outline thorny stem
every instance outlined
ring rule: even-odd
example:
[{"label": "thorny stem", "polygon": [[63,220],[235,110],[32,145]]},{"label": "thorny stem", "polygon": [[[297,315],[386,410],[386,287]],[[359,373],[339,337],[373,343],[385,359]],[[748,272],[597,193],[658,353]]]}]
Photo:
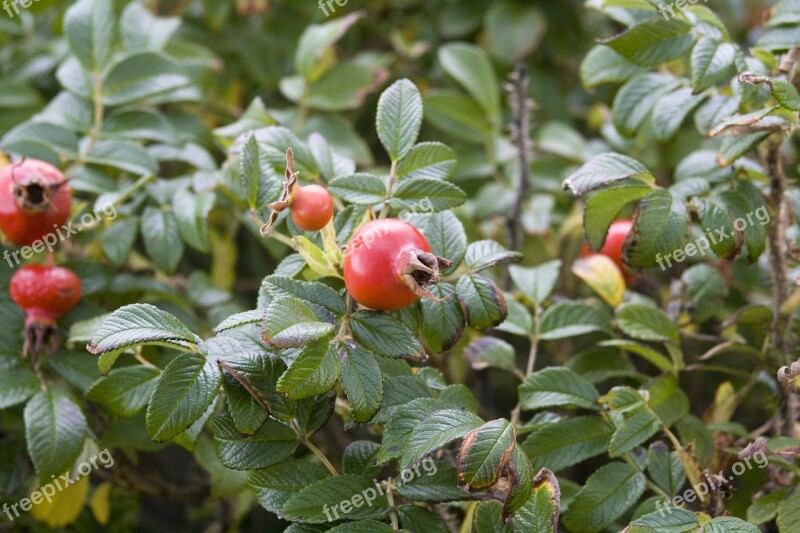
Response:
[{"label": "thorny stem", "polygon": [[389,203],[392,197],[393,189],[394,184],[397,178],[397,161],[392,161],[386,195],[384,202],[384,205],[381,211],[379,218],[382,219],[386,218],[388,216],[390,208]]},{"label": "thorny stem", "polygon": [[511,76],[511,80],[507,87],[510,93],[509,100],[512,116],[511,131],[517,150],[518,178],[515,203],[507,220],[508,242],[510,249],[517,250],[521,249],[524,233],[520,222],[523,206],[530,188],[530,170],[532,147],[530,136],[530,115],[533,105],[528,95],[528,86],[529,80],[524,63],[518,63]]},{"label": "thorny stem", "polygon": [[[766,156],[766,165],[770,179],[770,200],[774,215],[768,232],[770,261],[773,289],[773,303],[772,344],[775,349],[782,353],[786,364],[791,365],[793,351],[787,338],[791,333],[792,316],[786,317],[785,334],[782,330],[782,308],[788,297],[789,288],[786,259],[787,248],[786,239],[786,232],[790,217],[786,205],[785,193],[787,185],[787,179],[783,169],[780,143],[776,142],[769,146]],[[778,390],[781,412],[780,420],[776,420],[776,433],[794,438],[797,413],[796,400],[793,395],[780,385]]]},{"label": "thorny stem", "polygon": [[400,531],[397,510],[395,505],[393,491],[393,483],[386,483],[386,493],[388,502],[391,510],[390,515],[391,524],[394,531]]},{"label": "thorny stem", "polygon": [[321,462],[328,470],[334,476],[340,475],[337,470],[321,450],[314,445],[302,429],[293,420],[292,424],[292,428],[303,443]]}]

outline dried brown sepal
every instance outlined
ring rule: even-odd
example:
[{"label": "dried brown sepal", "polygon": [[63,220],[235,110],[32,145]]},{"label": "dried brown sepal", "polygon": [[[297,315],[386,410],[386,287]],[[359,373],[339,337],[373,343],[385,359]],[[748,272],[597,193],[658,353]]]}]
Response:
[{"label": "dried brown sepal", "polygon": [[23,357],[27,357],[29,354],[36,360],[43,355],[53,355],[58,349],[61,339],[58,329],[55,323],[41,320],[26,320],[24,334]]},{"label": "dried brown sepal", "polygon": [[271,227],[277,219],[279,214],[290,207],[295,196],[298,186],[298,178],[299,172],[294,171],[294,162],[292,148],[287,148],[286,155],[286,165],[285,176],[286,180],[284,186],[280,199],[267,205],[271,212],[266,223],[261,227],[260,232],[262,236],[268,236],[271,232]]},{"label": "dried brown sepal", "polygon": [[405,251],[398,262],[397,275],[412,292],[418,296],[440,302],[448,299],[437,297],[427,290],[428,286],[438,283],[441,279],[440,269],[452,266],[452,261],[421,250],[410,249]]}]

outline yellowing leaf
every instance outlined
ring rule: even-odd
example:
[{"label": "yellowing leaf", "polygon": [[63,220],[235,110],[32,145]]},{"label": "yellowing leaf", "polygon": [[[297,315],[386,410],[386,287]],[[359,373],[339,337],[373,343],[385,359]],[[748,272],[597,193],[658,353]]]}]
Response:
[{"label": "yellowing leaf", "polygon": [[738,404],[738,400],[733,385],[728,381],[721,383],[716,392],[714,403],[705,413],[703,419],[708,424],[729,422]]},{"label": "yellowing leaf", "polygon": [[297,246],[297,250],[312,270],[323,277],[330,276],[342,278],[342,277],[328,255],[327,255],[309,239],[303,236],[296,236],[295,241]]},{"label": "yellowing leaf", "polygon": [[106,525],[110,517],[110,494],[112,486],[110,482],[104,482],[95,489],[89,503],[91,511],[97,522],[102,525]]},{"label": "yellowing leaf", "polygon": [[613,261],[605,255],[596,254],[576,260],[572,268],[572,272],[581,279],[612,307],[617,307],[623,300],[626,285],[622,273]]},{"label": "yellowing leaf", "polygon": [[43,500],[39,503],[32,506],[30,513],[32,517],[52,528],[58,528],[66,526],[74,522],[79,516],[86,501],[89,487],[89,477],[83,477],[74,483],[65,488],[61,480],[63,490],[58,491],[55,482],[51,482],[50,487],[56,489],[55,493],[51,496],[49,502],[46,498],[46,494],[50,489],[42,491]]}]

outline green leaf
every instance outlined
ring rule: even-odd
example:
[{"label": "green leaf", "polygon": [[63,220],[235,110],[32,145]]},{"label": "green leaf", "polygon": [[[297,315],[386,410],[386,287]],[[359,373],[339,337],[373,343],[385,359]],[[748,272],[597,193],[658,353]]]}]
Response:
[{"label": "green leaf", "polygon": [[562,264],[560,260],[552,260],[532,268],[513,265],[509,267],[509,274],[517,287],[523,294],[528,299],[535,304],[540,304],[546,300],[554,290]]},{"label": "green leaf", "polygon": [[651,380],[645,387],[650,396],[648,403],[650,407],[661,420],[664,425],[668,427],[684,418],[689,413],[689,401],[687,396],[680,388],[677,378],[673,375],[663,375]]},{"label": "green leaf", "polygon": [[273,300],[266,309],[264,327],[262,334],[265,341],[270,344],[279,348],[302,347],[314,341],[319,340],[328,335],[334,330],[334,324],[321,321],[311,308],[302,301],[292,297],[281,297]]},{"label": "green leaf", "polygon": [[385,149],[393,161],[399,161],[411,150],[417,138],[421,125],[423,113],[422,100],[418,89],[412,82],[406,79],[400,79],[381,94],[378,104],[376,123],[378,135]]},{"label": "green leaf", "polygon": [[252,324],[258,324],[263,322],[264,318],[264,311],[260,309],[256,309],[235,314],[228,317],[214,328],[214,332],[218,334],[222,332]]},{"label": "green leaf", "polygon": [[644,492],[646,480],[644,475],[633,467],[625,463],[613,462],[601,467],[592,474],[570,505],[563,524],[569,529],[578,530],[588,533],[598,533],[606,529],[636,502]]},{"label": "green leaf", "polygon": [[476,45],[464,43],[449,43],[439,48],[438,58],[444,70],[464,87],[467,91],[482,107],[486,115],[493,118],[499,114],[500,107],[499,84],[488,56],[484,50]]},{"label": "green leaf", "polygon": [[477,533],[512,533],[512,529],[505,523],[501,517],[503,507],[502,503],[494,500],[480,503],[474,516],[473,531]]},{"label": "green leaf", "polygon": [[676,133],[686,117],[697,106],[707,97],[706,93],[694,95],[691,87],[681,87],[659,98],[654,107],[652,115],[653,129],[656,139],[660,141],[665,141],[671,139]]},{"label": "green leaf", "polygon": [[[278,357],[266,356],[261,352],[255,352],[218,361],[224,372],[236,380],[244,389],[255,405],[248,408],[250,410],[257,408],[270,414],[279,420],[288,421],[295,418],[297,409],[297,403],[288,399],[276,390],[277,382],[286,369],[284,362]],[[236,409],[231,409],[234,421],[240,432],[248,433],[242,430],[239,417],[242,412]],[[231,388],[230,383],[226,381],[226,389]]]},{"label": "green leaf", "polygon": [[626,533],[682,533],[691,531],[695,531],[699,524],[698,518],[695,514],[688,510],[676,507],[671,507],[666,511],[662,510],[653,512],[640,517],[633,521],[624,531]]},{"label": "green leaf", "polygon": [[613,49],[604,45],[595,45],[581,61],[580,72],[581,81],[586,90],[604,84],[616,84],[625,82],[634,76],[644,71],[644,68],[632,63]]},{"label": "green leaf", "polygon": [[[449,531],[440,517],[435,513],[417,505],[409,504],[398,507],[398,512],[401,524],[404,529],[408,531],[424,531],[428,533],[447,533]],[[386,533],[391,533],[388,529]]]},{"label": "green leaf", "polygon": [[[448,407],[443,401],[429,397],[416,397],[398,403],[395,409],[384,425],[384,437],[378,455],[378,462],[384,463],[392,459],[399,458],[412,432],[426,416],[436,411],[445,409]],[[402,378],[395,378],[386,382],[386,391],[384,395],[384,402],[392,394],[392,390]],[[419,381],[412,381],[413,384]]]},{"label": "green leaf", "polygon": [[[761,193],[755,185],[748,181],[738,181],[736,190],[721,191],[720,198],[735,218],[739,218],[748,222],[743,232],[749,259],[752,262],[756,261],[764,251],[767,234],[767,225],[770,218]],[[754,219],[754,223],[749,222]]]},{"label": "green leaf", "polygon": [[[699,206],[698,213],[703,230],[711,248],[718,258],[729,259],[736,255],[740,249],[744,239],[735,232],[733,225],[733,217],[727,205],[722,205],[714,199],[694,198],[694,204]],[[707,247],[700,246],[700,241],[696,241],[695,252],[688,244],[684,251],[687,256],[691,250],[693,255],[698,253],[705,255]]]},{"label": "green leaf", "polygon": [[468,324],[477,329],[485,329],[493,327],[504,321],[507,315],[507,306],[502,292],[492,280],[475,274],[474,276],[465,276],[459,279],[456,289],[458,298],[461,303]]},{"label": "green leaf", "polygon": [[113,224],[107,227],[100,236],[100,244],[104,252],[114,265],[119,266],[125,263],[138,235],[139,227],[139,221],[137,217],[133,217],[122,220],[118,220]]},{"label": "green leaf", "polygon": [[343,354],[341,380],[342,386],[351,406],[353,420],[357,422],[368,422],[379,409],[383,393],[382,374],[379,366],[373,355],[354,343],[346,342],[340,346],[340,354]]},{"label": "green leaf", "polygon": [[612,457],[619,457],[629,452],[653,436],[659,429],[661,424],[659,418],[648,411],[639,411],[622,422],[613,435],[609,447],[609,455]]},{"label": "green leaf", "polygon": [[662,255],[671,254],[683,248],[689,237],[689,213],[682,199],[677,198],[667,191],[660,188],[649,193],[639,204],[634,221],[634,228],[626,239],[623,249],[623,255],[627,264],[637,267],[653,267],[661,264]]},{"label": "green leaf", "polygon": [[286,501],[306,487],[329,476],[328,471],[320,465],[304,460],[291,459],[250,473],[248,477],[248,483],[253,492],[258,503],[267,510],[273,513],[282,514],[283,510],[283,505]]},{"label": "green leaf", "polygon": [[391,525],[373,520],[360,520],[355,522],[345,522],[328,530],[328,532],[339,533],[392,533],[395,531]]},{"label": "green leaf", "polygon": [[670,452],[669,448],[662,442],[657,441],[650,445],[648,452],[648,471],[653,481],[669,495],[674,495],[678,493],[687,479],[684,470],[677,452]]},{"label": "green leaf", "polygon": [[793,531],[797,531],[800,526],[800,490],[794,490],[791,494],[782,501],[778,507],[776,523],[781,533],[789,533]]},{"label": "green leaf", "polygon": [[[761,529],[738,518],[727,516],[721,516],[713,519],[702,526],[701,533],[759,533]],[[791,531],[793,530],[781,528],[779,522],[779,529],[781,532],[786,531]],[[793,524],[798,526],[798,523]]]},{"label": "green leaf", "polygon": [[701,37],[692,50],[691,69],[692,84],[696,93],[700,92],[721,82],[732,73],[736,51],[735,45],[707,37]]},{"label": "green leaf", "polygon": [[344,472],[350,474],[373,475],[378,475],[382,468],[377,462],[377,455],[380,447],[380,443],[364,440],[358,440],[350,443],[345,450],[343,454],[342,461]]},{"label": "green leaf", "polygon": [[491,240],[481,240],[469,244],[466,249],[466,253],[464,259],[468,268],[473,274],[481,271],[504,262],[520,260],[523,255],[515,251],[510,251],[495,241]]},{"label": "green leaf", "polygon": [[629,184],[600,190],[593,193],[587,198],[584,211],[583,224],[586,238],[591,249],[596,251],[603,247],[610,226],[619,215],[623,208],[631,202],[641,199],[653,189],[649,186]]},{"label": "green leaf", "polygon": [[176,317],[149,304],[131,304],[120,308],[109,315],[95,332],[87,347],[91,353],[97,355],[109,353],[119,353],[124,350],[139,344],[160,344],[180,348],[191,348],[202,341],[193,333]]},{"label": "green leaf", "polygon": [[570,175],[563,183],[563,187],[572,191],[575,195],[580,196],[595,189],[623,179],[635,178],[653,181],[653,177],[641,163],[629,157],[615,153],[604,153],[595,157],[585,164],[577,171]]},{"label": "green leaf", "polygon": [[351,62],[334,66],[311,84],[305,95],[305,103],[310,108],[325,111],[341,111],[353,109],[357,109],[362,106],[367,95],[379,85],[378,75],[373,67],[356,62]]},{"label": "green leaf", "polygon": [[680,85],[680,81],[673,76],[660,73],[644,73],[631,79],[623,85],[614,98],[612,113],[612,121],[622,135],[633,136],[642,125],[650,114],[655,102],[663,95],[675,89]]},{"label": "green leaf", "polygon": [[546,469],[541,469],[533,481],[533,492],[531,496],[512,518],[511,523],[515,532],[526,533],[557,533],[558,529],[559,514],[561,507],[561,494],[558,482],[554,474]]},{"label": "green leaf", "polygon": [[800,111],[800,96],[794,86],[790,83],[784,80],[773,80],[771,84],[772,95],[782,107],[795,111]]},{"label": "green leaf", "polygon": [[215,202],[215,194],[207,191],[196,193],[183,189],[175,193],[172,200],[172,205],[179,234],[184,242],[193,248],[201,252],[209,252],[209,244],[208,216]]},{"label": "green leaf", "polygon": [[147,206],[142,214],[140,226],[146,252],[160,269],[167,273],[174,273],[183,255],[184,247],[179,234],[177,222],[173,213],[156,207]]},{"label": "green leaf", "polygon": [[383,180],[376,176],[366,173],[357,173],[348,176],[344,176],[333,179],[329,184],[328,188],[330,193],[350,203],[366,205],[372,205],[383,202],[386,196],[386,186]]},{"label": "green leaf", "polygon": [[190,86],[191,80],[183,72],[181,66],[166,56],[155,52],[142,52],[127,56],[112,67],[103,84],[103,104],[111,106],[115,106],[132,103],[164,95],[173,91]]},{"label": "green leaf", "polygon": [[120,35],[123,46],[129,51],[138,51],[143,50],[159,51],[164,48],[179,28],[181,21],[179,17],[156,17],[142,4],[135,2],[127,5],[123,11],[120,21]]},{"label": "green leaf", "polygon": [[71,51],[78,59],[86,70],[100,73],[113,52],[112,42],[116,27],[112,4],[103,0],[81,0],[71,5],[64,15],[64,32]]},{"label": "green leaf", "polygon": [[289,399],[301,399],[324,393],[331,389],[340,375],[341,365],[336,346],[324,339],[307,345],[294,360],[289,368],[279,379],[277,385],[277,390],[286,394]]},{"label": "green leaf", "polygon": [[625,413],[639,409],[646,404],[646,400],[639,391],[627,386],[615,386],[607,393],[597,400],[601,403],[607,405],[608,408],[618,413]]},{"label": "green leaf", "polygon": [[400,162],[397,167],[397,175],[398,179],[409,178],[446,179],[450,177],[456,168],[457,161],[455,153],[445,144],[437,142],[424,142],[414,146]]},{"label": "green leaf", "polygon": [[680,18],[670,18],[666,21],[659,17],[654,17],[637,23],[619,35],[599,42],[608,46],[633,63],[640,66],[653,67],[680,57],[691,48],[694,43],[694,38],[690,32],[691,26]]},{"label": "green leaf", "polygon": [[467,433],[483,424],[483,420],[476,415],[459,409],[446,409],[434,412],[422,419],[412,432],[404,447],[401,458],[401,468],[407,468],[420,459],[447,445],[453,441],[464,437]]},{"label": "green leaf", "polygon": [[131,417],[142,409],[147,403],[161,373],[158,369],[144,366],[130,366],[113,370],[106,376],[95,382],[86,393],[87,399],[102,404],[113,412],[122,416]]},{"label": "green leaf", "polygon": [[[295,170],[305,177],[313,176],[319,173],[318,165],[306,143],[302,141],[289,129],[279,126],[269,126],[257,129],[252,132],[259,144],[261,158],[281,174],[283,174],[286,162],[285,158],[287,148],[292,148],[294,156]],[[231,148],[231,153],[237,153],[243,140],[239,138]]]},{"label": "green leaf", "polygon": [[281,296],[293,296],[314,305],[323,307],[335,315],[343,315],[346,309],[342,297],[330,287],[320,282],[307,282],[273,274],[263,279],[261,290],[267,293],[270,299],[277,298]]},{"label": "green leaf", "polygon": [[25,156],[44,160],[56,166],[60,165],[62,157],[71,159],[77,156],[78,142],[74,133],[64,127],[48,123],[38,123],[24,122],[7,132],[2,138],[0,145],[5,151],[17,153]]},{"label": "green leaf", "polygon": [[769,131],[763,131],[735,136],[729,135],[724,138],[718,150],[717,160],[720,166],[726,167],[731,165],[737,160],[752,150],[771,134]]},{"label": "green leaf", "polygon": [[391,203],[392,207],[399,209],[409,209],[413,211],[419,209],[423,202],[427,203],[429,211],[438,212],[453,208],[463,204],[466,199],[466,194],[457,186],[439,179],[425,178],[414,178],[401,181],[394,188]]},{"label": "green leaf", "polygon": [[94,164],[111,166],[135,174],[154,174],[158,169],[158,165],[149,153],[136,143],[125,140],[101,140],[94,144],[86,157],[86,161]]},{"label": "green leaf", "polygon": [[506,2],[492,3],[485,15],[485,24],[488,49],[493,57],[510,64],[523,60],[534,52],[547,30],[546,18],[541,11],[528,5],[522,5]]},{"label": "green leaf", "polygon": [[[756,43],[756,48],[772,52],[786,51],[794,47],[800,46],[800,28],[795,24],[790,26],[786,26],[770,27],[759,39]],[[787,5],[794,5],[788,1]],[[776,4],[780,7],[781,3]]]},{"label": "green leaf", "polygon": [[522,444],[522,448],[534,464],[547,468],[556,472],[590,458],[606,452],[614,429],[608,423],[598,416],[581,416],[566,419],[546,425],[530,434]]},{"label": "green leaf", "polygon": [[503,511],[503,517],[508,517],[513,515],[528,501],[532,494],[533,474],[533,468],[529,460],[520,449],[514,448],[506,469],[506,474],[510,482],[510,486],[506,496]]},{"label": "green leaf", "polygon": [[596,308],[580,302],[572,301],[564,301],[553,305],[544,312],[541,318],[539,333],[540,338],[546,340],[553,340],[577,336],[593,332],[601,332],[611,334],[610,320],[606,313]]},{"label": "green leaf", "polygon": [[149,402],[146,417],[147,432],[154,441],[163,442],[173,438],[188,428],[204,414],[217,395],[221,379],[220,371],[216,362],[195,353],[187,353],[171,361],[164,369],[161,377],[156,385]]},{"label": "green leaf", "polygon": [[[306,487],[288,499],[283,506],[283,513],[286,520],[303,523],[321,524],[346,517],[349,521],[368,518],[381,518],[390,512],[385,494],[377,494],[373,500],[371,491],[378,493],[375,483],[370,477],[355,475],[343,474],[318,481]],[[364,497],[370,493],[371,505],[365,505]],[[358,505],[355,496],[362,496]]]},{"label": "green leaf", "polygon": [[384,313],[369,311],[358,311],[351,316],[351,327],[355,340],[372,352],[389,357],[398,357],[419,358],[423,353],[422,346],[412,332],[399,319]]},{"label": "green leaf", "polygon": [[516,434],[513,425],[505,419],[498,419],[486,423],[466,435],[456,458],[460,486],[476,490],[486,489],[494,485],[499,479],[506,467],[516,444]]},{"label": "green leaf", "polygon": [[574,406],[589,409],[598,409],[596,402],[599,396],[595,388],[588,382],[567,368],[559,367],[549,367],[528,375],[525,380],[519,387],[519,395],[520,403],[524,409],[531,410],[557,406]]},{"label": "green leaf", "polygon": [[464,356],[470,363],[473,369],[480,370],[491,367],[498,368],[511,371],[516,369],[515,354],[516,353],[514,347],[505,341],[494,337],[480,337],[468,345],[464,350]]},{"label": "green leaf", "polygon": [[26,368],[20,368],[18,369],[4,369],[0,376],[0,410],[19,404],[24,402],[37,393],[40,389],[40,384],[36,374]]},{"label": "green leaf", "polygon": [[776,518],[779,506],[789,489],[783,488],[775,490],[757,498],[753,502],[747,509],[747,521],[754,524],[759,525],[773,520]]},{"label": "green leaf", "polygon": [[441,283],[429,288],[432,294],[444,301],[436,301],[428,299],[422,299],[420,303],[422,311],[422,333],[427,345],[433,352],[440,353],[453,347],[461,337],[465,326],[465,321],[463,311],[455,295],[456,289],[451,284]]},{"label": "green leaf", "polygon": [[492,137],[492,127],[481,108],[473,99],[451,91],[441,90],[427,91],[424,98],[425,116],[427,121],[447,135],[475,144],[482,144]]},{"label": "green leaf", "polygon": [[269,417],[262,426],[254,435],[243,438],[237,431],[232,418],[226,413],[215,415],[212,423],[217,454],[222,464],[229,468],[237,470],[259,470],[281,462],[292,456],[298,444],[297,436],[290,427]]},{"label": "green leaf", "polygon": [[419,470],[421,475],[415,477],[407,483],[398,486],[397,492],[409,500],[427,502],[438,502],[461,501],[471,499],[470,493],[458,487],[457,470],[445,462],[429,458],[408,471],[415,473]]},{"label": "green leaf", "polygon": [[59,475],[69,470],[83,449],[85,437],[88,429],[86,420],[80,407],[66,390],[58,386],[52,385],[45,390],[41,390],[29,400],[24,409],[25,437],[30,458],[40,479],[49,481],[52,474]]},{"label": "green leaf", "polygon": [[247,199],[250,209],[257,209],[257,205],[261,180],[261,163],[259,150],[259,146],[254,136],[250,135],[244,145],[239,160],[238,165],[239,173],[243,182]]},{"label": "green leaf", "polygon": [[296,48],[294,62],[296,71],[307,79],[314,79],[321,74],[320,64],[334,43],[344,36],[349,28],[365,15],[361,12],[354,12],[347,15],[322,24],[314,24],[307,27],[301,36]]},{"label": "green leaf", "polygon": [[638,340],[672,342],[676,344],[679,342],[678,331],[676,327],[665,313],[659,309],[649,305],[629,303],[622,306],[617,310],[617,322],[620,328],[628,335]]}]

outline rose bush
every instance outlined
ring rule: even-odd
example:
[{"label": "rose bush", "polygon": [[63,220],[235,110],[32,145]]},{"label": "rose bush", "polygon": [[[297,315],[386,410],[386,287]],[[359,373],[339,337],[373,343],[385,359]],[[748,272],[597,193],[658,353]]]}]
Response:
[{"label": "rose bush", "polygon": [[[651,1],[526,2],[372,1],[324,14],[313,2],[77,0],[45,5],[0,22],[0,132],[4,249],[25,262],[0,271],[6,332],[0,339],[0,517],[22,527],[128,530],[133,527],[322,531],[633,532],[796,531],[800,523],[797,485],[798,279],[797,65],[800,54],[800,7],[794,2],[684,6],[668,17]],[[58,476],[72,475],[103,448],[113,454],[113,467],[97,470],[44,501],[19,503]],[[70,228],[52,252],[38,246],[68,219]],[[58,203],[53,227],[23,223]]]}]

